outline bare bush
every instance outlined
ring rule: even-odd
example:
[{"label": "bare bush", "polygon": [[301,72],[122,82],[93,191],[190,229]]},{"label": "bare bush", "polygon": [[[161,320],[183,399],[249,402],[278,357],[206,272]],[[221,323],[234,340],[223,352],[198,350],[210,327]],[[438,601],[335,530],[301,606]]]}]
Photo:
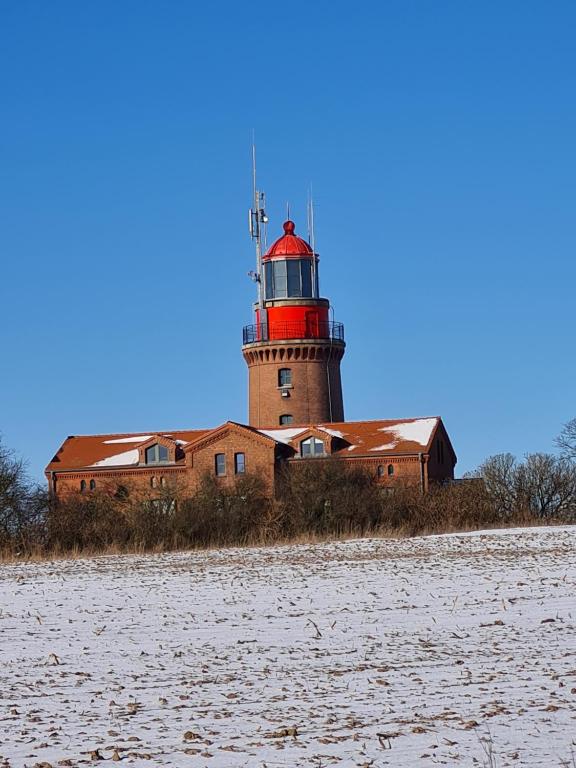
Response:
[{"label": "bare bush", "polygon": [[282,512],[279,532],[286,537],[307,533],[320,534],[330,534],[363,533],[379,525],[381,495],[372,477],[362,468],[357,468],[337,459],[299,461],[285,468],[280,479],[279,499]]},{"label": "bare bush", "polygon": [[202,546],[251,543],[259,540],[270,519],[270,512],[273,502],[268,496],[264,481],[260,476],[253,474],[240,475],[232,485],[224,485],[216,478],[207,474],[202,479],[197,491],[179,505],[174,517],[174,533],[177,541],[184,545]]}]

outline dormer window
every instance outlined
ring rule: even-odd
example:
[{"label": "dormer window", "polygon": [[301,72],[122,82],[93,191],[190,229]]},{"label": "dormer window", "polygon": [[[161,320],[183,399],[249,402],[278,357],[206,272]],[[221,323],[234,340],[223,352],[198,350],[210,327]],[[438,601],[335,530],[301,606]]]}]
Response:
[{"label": "dormer window", "polygon": [[168,448],[160,444],[155,444],[145,449],[145,464],[157,464],[168,463],[169,459],[169,455]]},{"label": "dormer window", "polygon": [[319,456],[325,454],[325,450],[324,443],[320,440],[314,437],[310,437],[300,443],[300,451],[302,457]]}]

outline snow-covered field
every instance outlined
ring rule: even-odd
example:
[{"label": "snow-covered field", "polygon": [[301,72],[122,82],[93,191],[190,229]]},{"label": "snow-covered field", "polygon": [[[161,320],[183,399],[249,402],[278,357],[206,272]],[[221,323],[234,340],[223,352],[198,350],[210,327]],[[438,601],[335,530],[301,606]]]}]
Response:
[{"label": "snow-covered field", "polygon": [[238,767],[327,766],[572,766],[571,751],[576,758],[576,526],[401,540],[367,540],[327,544],[156,556],[104,557],[86,560],[0,566],[0,766],[82,765],[102,758],[138,765]]}]

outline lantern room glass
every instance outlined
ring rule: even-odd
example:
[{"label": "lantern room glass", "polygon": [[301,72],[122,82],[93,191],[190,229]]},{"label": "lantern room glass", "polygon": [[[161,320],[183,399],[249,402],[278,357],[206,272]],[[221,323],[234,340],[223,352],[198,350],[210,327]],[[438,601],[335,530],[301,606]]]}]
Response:
[{"label": "lantern room glass", "polygon": [[312,271],[312,259],[277,259],[265,262],[264,268],[265,272],[265,299],[298,298],[317,298],[317,290],[313,292]]}]

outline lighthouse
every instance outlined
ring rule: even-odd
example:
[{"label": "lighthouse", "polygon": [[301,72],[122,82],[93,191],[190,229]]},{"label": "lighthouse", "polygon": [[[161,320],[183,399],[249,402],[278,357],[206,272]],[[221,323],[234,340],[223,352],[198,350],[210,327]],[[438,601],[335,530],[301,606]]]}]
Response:
[{"label": "lighthouse", "polygon": [[345,349],[343,324],[330,319],[330,301],[319,294],[319,256],[308,242],[296,234],[294,222],[289,219],[283,223],[284,233],[261,256],[260,251],[261,226],[267,219],[260,204],[262,193],[255,193],[256,207],[251,212],[251,229],[257,252],[257,271],[253,276],[258,285],[258,300],[255,306],[255,323],[244,327],[242,352],[249,370],[249,425],[256,428],[306,425],[344,421],[344,414],[340,366]]}]

